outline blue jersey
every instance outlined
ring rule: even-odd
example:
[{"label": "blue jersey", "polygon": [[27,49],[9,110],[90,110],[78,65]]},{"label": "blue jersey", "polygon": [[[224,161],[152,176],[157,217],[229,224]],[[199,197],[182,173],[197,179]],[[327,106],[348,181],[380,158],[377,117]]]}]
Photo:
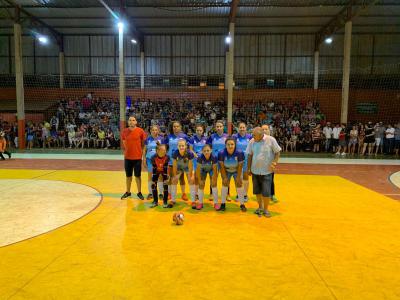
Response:
[{"label": "blue jersey", "polygon": [[189,161],[193,160],[194,159],[194,155],[192,151],[188,150],[186,152],[183,156],[179,153],[179,150],[175,150],[173,153],[172,158],[177,161],[177,170],[180,171],[186,171],[186,173],[189,169]]},{"label": "blue jersey", "polygon": [[201,172],[204,172],[209,173],[213,170],[213,166],[218,164],[218,161],[216,157],[212,154],[211,154],[209,159],[207,160],[204,155],[205,154],[201,154],[197,159],[197,165],[201,166],[200,167]]},{"label": "blue jersey", "polygon": [[151,136],[150,136],[145,140],[144,144],[146,147],[146,159],[150,159],[156,154],[157,142],[163,144],[163,138],[160,136],[159,136],[155,138]]},{"label": "blue jersey", "polygon": [[196,134],[191,140],[191,145],[193,145],[193,151],[199,156],[201,155],[202,151],[202,150],[204,146],[207,142],[207,137],[203,136],[199,138]]},{"label": "blue jersey", "polygon": [[207,143],[208,144],[212,146],[212,154],[216,157],[218,157],[219,152],[225,149],[225,142],[228,137],[228,134],[224,133],[221,136],[216,133],[214,133],[208,138]]},{"label": "blue jersey", "polygon": [[235,173],[237,172],[237,168],[239,163],[244,161],[244,154],[243,152],[239,150],[234,149],[236,150],[230,156],[225,148],[224,150],[220,151],[218,155],[218,160],[219,162],[223,162],[225,168],[227,172],[231,173]]},{"label": "blue jersey", "polygon": [[181,139],[183,139],[187,141],[188,148],[189,148],[190,142],[190,140],[187,135],[183,133],[179,133],[178,135],[173,134],[169,134],[165,139],[163,143],[168,145],[168,156],[171,157],[172,157],[174,151],[178,150],[178,141]]},{"label": "blue jersey", "polygon": [[250,140],[252,139],[252,137],[251,135],[246,133],[244,136],[242,136],[239,134],[235,134],[232,136],[236,141],[236,149],[241,151],[245,153]]}]

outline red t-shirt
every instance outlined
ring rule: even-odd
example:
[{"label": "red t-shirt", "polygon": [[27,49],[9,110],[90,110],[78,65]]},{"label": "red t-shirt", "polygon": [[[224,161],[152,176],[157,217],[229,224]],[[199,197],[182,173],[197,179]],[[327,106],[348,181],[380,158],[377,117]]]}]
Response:
[{"label": "red t-shirt", "polygon": [[124,142],[125,146],[125,150],[124,155],[126,159],[133,160],[138,160],[142,159],[142,146],[146,137],[144,130],[138,127],[136,127],[136,128],[132,130],[128,128],[124,129],[122,133],[121,137]]}]

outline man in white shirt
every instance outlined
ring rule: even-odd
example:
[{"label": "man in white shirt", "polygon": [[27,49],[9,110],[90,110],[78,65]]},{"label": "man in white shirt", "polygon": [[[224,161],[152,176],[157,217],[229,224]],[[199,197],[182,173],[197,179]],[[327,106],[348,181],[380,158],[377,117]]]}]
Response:
[{"label": "man in white shirt", "polygon": [[253,138],[249,143],[246,152],[248,155],[248,169],[249,175],[252,175],[253,179],[253,194],[256,195],[259,207],[256,212],[260,216],[262,214],[267,218],[271,217],[268,207],[271,196],[272,180],[272,174],[275,169],[280,156],[281,149],[276,140],[272,136],[265,135],[261,127],[256,127],[253,131]]},{"label": "man in white shirt", "polygon": [[332,127],[330,122],[327,122],[326,126],[323,128],[323,132],[325,139],[325,151],[328,152],[329,152],[331,144],[331,142],[333,131]]},{"label": "man in white shirt", "polygon": [[392,154],[394,149],[395,133],[395,128],[393,128],[391,124],[389,124],[385,132],[385,145],[386,143],[385,152],[387,154]]}]

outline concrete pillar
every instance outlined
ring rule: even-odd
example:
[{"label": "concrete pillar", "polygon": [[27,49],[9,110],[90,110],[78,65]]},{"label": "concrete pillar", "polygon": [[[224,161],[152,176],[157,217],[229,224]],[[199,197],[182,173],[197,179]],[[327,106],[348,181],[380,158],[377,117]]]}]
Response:
[{"label": "concrete pillar", "polygon": [[59,85],[60,89],[63,89],[64,87],[64,83],[65,65],[65,59],[64,52],[62,51],[60,52],[59,53]]},{"label": "concrete pillar", "polygon": [[225,83],[224,87],[226,91],[228,87],[228,81],[229,65],[228,63],[229,59],[229,50],[225,52]]},{"label": "concrete pillar", "polygon": [[145,56],[144,51],[141,51],[140,54],[140,63],[141,85],[141,89],[144,90],[145,84]]},{"label": "concrete pillar", "polygon": [[228,76],[227,77],[227,95],[228,93],[227,113],[228,133],[231,134],[232,132],[232,125],[233,103],[233,85],[234,63],[234,42],[235,36],[234,34],[235,26],[234,22],[229,24],[229,29],[231,40],[229,47],[228,58],[227,65],[228,63],[227,72]]},{"label": "concrete pillar", "polygon": [[342,90],[341,113],[341,123],[347,123],[348,119],[348,109],[349,87],[350,67],[351,49],[352,21],[347,21],[345,25],[344,48],[343,69]]},{"label": "concrete pillar", "polygon": [[316,90],[318,89],[319,71],[319,52],[318,50],[314,52],[314,90]]},{"label": "concrete pillar", "polygon": [[22,49],[21,26],[19,23],[14,23],[14,37],[15,65],[16,87],[17,108],[18,130],[18,143],[19,149],[25,149],[25,123],[24,100],[24,89],[23,74]]},{"label": "concrete pillar", "polygon": [[[120,113],[120,131],[122,135],[122,131],[125,129],[126,119],[126,106],[125,85],[124,60],[124,28],[120,26],[119,31],[119,91]],[[122,145],[122,138],[121,140],[121,147]]]}]

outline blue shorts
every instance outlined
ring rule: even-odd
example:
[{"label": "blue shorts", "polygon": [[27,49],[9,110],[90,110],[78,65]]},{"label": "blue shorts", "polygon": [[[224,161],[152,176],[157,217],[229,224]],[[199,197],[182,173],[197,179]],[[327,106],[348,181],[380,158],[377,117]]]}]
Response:
[{"label": "blue shorts", "polygon": [[246,156],[245,159],[243,163],[242,172],[242,174],[246,172],[247,172],[248,162],[248,160]]},{"label": "blue shorts", "polygon": [[237,172],[232,173],[230,172],[226,172],[228,180],[229,183],[232,177],[234,178],[235,181],[237,177]]},{"label": "blue shorts", "polygon": [[202,181],[205,181],[207,177],[207,174],[209,174],[210,178],[211,179],[213,175],[213,170],[209,171],[209,172],[201,170],[200,172],[200,176]]}]

